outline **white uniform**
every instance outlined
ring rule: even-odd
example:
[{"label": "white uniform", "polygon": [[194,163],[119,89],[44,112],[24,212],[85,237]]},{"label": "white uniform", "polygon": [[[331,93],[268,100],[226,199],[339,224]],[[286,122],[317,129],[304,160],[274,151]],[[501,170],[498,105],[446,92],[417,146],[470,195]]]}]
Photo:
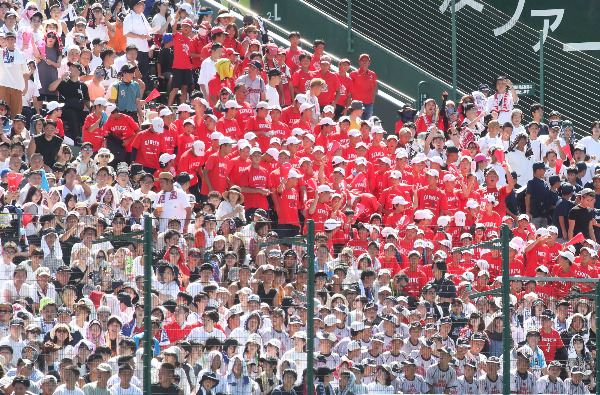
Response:
[{"label": "white uniform", "polygon": [[403,375],[400,378],[400,388],[403,394],[424,394],[428,392],[429,388],[425,381],[423,377],[417,374],[416,373],[414,380],[410,381]]},{"label": "white uniform", "polygon": [[550,380],[548,375],[539,378],[537,384],[538,393],[543,394],[565,394],[565,386],[563,380],[558,377],[554,383]]},{"label": "white uniform", "polygon": [[510,392],[512,393],[538,395],[537,381],[534,375],[530,372],[526,372],[526,377],[523,379],[516,369],[510,372]]},{"label": "white uniform", "polygon": [[471,394],[478,394],[480,393],[479,386],[479,382],[475,377],[471,383],[467,382],[464,375],[457,379],[457,393],[462,395]]},{"label": "white uniform", "polygon": [[482,394],[503,394],[503,379],[500,374],[495,381],[490,380],[487,375],[487,373],[484,377],[479,380],[479,389]]},{"label": "white uniform", "polygon": [[581,381],[578,385],[574,385],[571,378],[567,378],[564,382],[565,391],[562,393],[569,395],[575,395],[590,394],[590,392],[585,384]]},{"label": "white uniform", "polygon": [[446,371],[441,370],[438,363],[436,363],[427,370],[426,379],[426,383],[432,387],[431,393],[436,394],[444,394],[447,388],[457,387],[457,378],[456,371],[452,367],[448,367]]}]

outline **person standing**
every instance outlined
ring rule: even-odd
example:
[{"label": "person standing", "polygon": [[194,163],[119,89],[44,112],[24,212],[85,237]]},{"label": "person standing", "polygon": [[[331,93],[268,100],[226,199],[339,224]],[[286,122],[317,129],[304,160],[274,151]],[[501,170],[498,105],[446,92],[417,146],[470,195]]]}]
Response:
[{"label": "person standing", "polygon": [[10,107],[12,116],[20,114],[22,109],[22,96],[26,94],[29,74],[29,69],[27,65],[27,60],[23,53],[15,48],[16,40],[16,32],[8,31],[5,36],[6,38],[6,47],[2,48],[2,60],[0,63],[0,96],[6,103]]},{"label": "person standing", "polygon": [[182,189],[174,187],[174,182],[173,175],[169,172],[161,172],[159,176],[159,181],[161,190],[157,195],[154,203],[154,207],[160,208],[157,214],[159,219],[159,232],[163,232],[167,230],[168,221],[172,218],[185,219],[182,229],[187,229],[191,218],[192,210],[187,195]]},{"label": "person standing", "polygon": [[353,85],[352,78],[350,77],[348,72],[350,68],[351,64],[349,59],[343,58],[339,63],[339,72],[335,74],[337,75],[340,86],[340,96],[338,100],[335,105],[335,109],[334,120],[338,121],[341,116],[347,115],[347,111],[349,106],[352,101]]},{"label": "person standing", "polygon": [[123,20],[123,33],[127,40],[127,45],[134,45],[138,48],[137,60],[142,78],[146,86],[150,87],[149,70],[149,48],[148,41],[152,39],[150,35],[151,27],[143,13],[145,8],[145,0],[134,0],[132,6],[133,8],[129,15]]},{"label": "person standing", "polygon": [[356,71],[349,73],[353,83],[353,100],[358,100],[362,102],[364,106],[364,110],[362,115],[362,119],[369,119],[372,115],[375,96],[377,88],[377,77],[375,73],[368,69],[371,63],[369,54],[362,54],[359,58],[359,64],[360,68]]},{"label": "person standing", "polygon": [[134,74],[137,67],[133,64],[129,63],[121,66],[122,79],[111,85],[110,90],[110,102],[115,103],[119,112],[129,116],[137,123],[139,124],[139,119],[143,119],[142,108],[145,103],[141,98],[141,90],[139,84],[134,79]]},{"label": "person standing", "polygon": [[56,91],[59,93],[59,101],[64,104],[62,115],[62,119],[65,127],[65,136],[70,138],[75,142],[81,144],[82,140],[82,126],[86,115],[84,111],[85,108],[91,108],[91,104],[87,85],[80,80],[80,76],[83,72],[83,66],[78,62],[69,62],[69,72],[63,75],[49,86],[49,90],[53,92]]},{"label": "person standing", "polygon": [[585,188],[580,192],[578,197],[576,200],[576,206],[571,209],[568,216],[569,221],[568,234],[568,239],[570,240],[579,233],[582,233],[586,239],[592,239],[595,243],[595,232],[593,231],[593,227],[596,223],[594,216],[594,212],[593,208],[596,197],[595,192],[589,188]]},{"label": "person standing", "polygon": [[248,94],[246,100],[254,109],[259,101],[265,101],[266,84],[260,75],[263,69],[262,64],[257,60],[253,60],[248,67],[248,74],[242,76],[237,79],[236,84],[244,83],[248,90]]},{"label": "person standing", "polygon": [[[174,48],[173,75],[172,88],[170,93],[168,103],[170,107],[173,103],[176,95],[181,87],[181,91],[180,102],[187,102],[188,89],[193,90],[194,80],[192,72],[192,65],[190,57],[190,49],[193,45],[191,35],[193,23],[191,19],[186,18],[180,22],[181,26],[181,32],[175,32],[173,35]],[[175,18],[175,23],[178,24],[181,13],[177,12]]]}]

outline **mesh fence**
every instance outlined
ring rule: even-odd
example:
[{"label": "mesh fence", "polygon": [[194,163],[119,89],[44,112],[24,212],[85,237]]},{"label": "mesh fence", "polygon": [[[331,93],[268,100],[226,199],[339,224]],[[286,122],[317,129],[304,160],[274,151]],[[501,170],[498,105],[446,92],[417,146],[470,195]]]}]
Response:
[{"label": "mesh fence", "polygon": [[[528,116],[529,106],[539,100],[539,82],[540,78],[539,49],[540,33],[486,3],[457,1],[456,25],[457,29],[457,50],[458,90],[471,93],[481,83],[493,84],[496,75],[508,74],[513,82],[533,82],[536,88],[535,96],[521,96],[519,105]],[[372,39],[426,71],[445,81],[452,81],[450,1],[434,1],[424,2],[412,1],[399,3],[380,0],[352,1],[352,25],[354,30]],[[544,44],[544,103],[549,110],[558,110],[564,117],[573,121],[580,134],[586,135],[591,120],[597,118],[600,88],[595,82],[598,78],[599,59],[578,51],[564,51],[564,44],[548,36]],[[307,2],[342,22],[346,22],[348,5],[347,0],[306,0]]]}]

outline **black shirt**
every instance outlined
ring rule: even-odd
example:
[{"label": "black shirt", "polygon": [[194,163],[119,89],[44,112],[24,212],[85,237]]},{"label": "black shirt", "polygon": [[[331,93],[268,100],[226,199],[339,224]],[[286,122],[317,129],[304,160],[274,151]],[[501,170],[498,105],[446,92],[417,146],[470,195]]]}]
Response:
[{"label": "black shirt", "polygon": [[584,208],[578,205],[570,210],[568,219],[575,221],[573,229],[573,235],[577,235],[578,233],[582,233],[586,239],[590,238],[589,229],[589,224],[594,218],[594,213],[592,209]]},{"label": "black shirt", "polygon": [[568,218],[570,210],[574,207],[574,203],[572,201],[561,198],[556,205],[553,215],[552,224],[558,228],[558,237],[565,239],[569,236],[567,235],[563,235],[562,230],[560,226],[559,218],[562,217],[564,218],[565,229],[568,233],[569,227]]},{"label": "black shirt", "polygon": [[33,138],[36,145],[36,153],[40,153],[43,157],[44,164],[52,168],[52,167],[56,161],[56,157],[61,147],[63,140],[64,139],[56,135],[52,136],[51,140],[49,141],[46,139],[45,134],[41,134]]},{"label": "black shirt", "polygon": [[169,387],[165,388],[159,383],[157,384],[153,384],[151,387],[151,393],[154,395],[176,395],[179,393],[180,389],[178,386],[172,383]]},{"label": "black shirt", "polygon": [[65,110],[68,108],[81,111],[83,110],[86,102],[90,101],[89,93],[87,85],[80,81],[71,81],[69,78],[61,82],[58,87],[57,90],[59,94],[59,101],[65,104]]},{"label": "black shirt", "polygon": [[527,189],[526,191],[527,195],[531,195],[530,200],[530,213],[534,219],[535,218],[544,217],[548,215],[548,202],[549,188],[543,180],[534,177],[534,178],[527,182]]}]

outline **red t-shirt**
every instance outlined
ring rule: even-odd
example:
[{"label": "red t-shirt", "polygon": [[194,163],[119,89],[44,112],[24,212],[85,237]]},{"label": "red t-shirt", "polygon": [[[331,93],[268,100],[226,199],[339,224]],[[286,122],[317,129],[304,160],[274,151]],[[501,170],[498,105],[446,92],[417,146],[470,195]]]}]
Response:
[{"label": "red t-shirt", "polygon": [[[164,149],[165,149],[162,153],[173,154],[178,140],[178,132],[170,128],[169,129],[165,128],[164,132],[162,134],[164,145]],[[179,129],[182,130],[183,128]]]},{"label": "red t-shirt", "polygon": [[413,297],[418,298],[420,295],[422,289],[426,284],[428,280],[427,277],[423,271],[417,268],[414,272],[409,267],[400,271],[407,274],[409,278],[409,282],[405,289],[408,294]]},{"label": "red t-shirt", "polygon": [[313,214],[310,214],[308,211],[313,200],[314,199],[309,199],[306,203],[307,220],[310,219],[314,220],[315,224],[315,233],[324,232],[324,222],[329,219],[332,211],[332,209],[328,204],[319,202],[317,203],[316,208]]},{"label": "red t-shirt", "polygon": [[[268,172],[262,168],[254,168],[253,166],[249,166],[243,169],[240,174],[240,186],[252,188],[260,188],[269,189],[269,183]],[[244,192],[244,205],[246,209],[253,208],[261,208],[267,210],[269,209],[267,197],[259,193],[250,193]]]},{"label": "red t-shirt", "polygon": [[551,328],[549,334],[542,329],[540,330],[541,340],[537,346],[543,351],[546,361],[552,361],[555,359],[555,355],[556,349],[564,347],[564,344],[557,330]]},{"label": "red t-shirt", "polygon": [[[572,265],[566,273],[562,271],[561,265],[555,264],[551,272],[551,277],[575,278],[577,276],[574,270],[573,271],[574,267]],[[557,293],[557,297],[560,299],[564,298],[567,295],[572,284],[571,282],[563,282],[555,281],[551,284],[555,287]]]},{"label": "red t-shirt", "polygon": [[193,151],[193,148],[190,148],[184,151],[177,163],[177,173],[185,172],[195,176],[191,179],[190,186],[193,186],[197,184],[201,173],[201,168],[204,164],[205,160],[205,156],[196,156]]},{"label": "red t-shirt", "polygon": [[219,93],[222,88],[229,88],[233,93],[235,83],[232,78],[226,78],[223,80],[221,80],[219,74],[215,72],[215,75],[208,81],[209,96],[213,95],[218,97]]},{"label": "red t-shirt", "polygon": [[431,210],[434,215],[433,224],[439,215],[440,206],[445,196],[443,192],[439,188],[435,189],[430,189],[427,185],[417,190],[418,201],[418,205],[417,209],[427,209]]},{"label": "red t-shirt", "polygon": [[217,121],[216,130],[221,133],[225,136],[231,137],[233,139],[239,139],[243,137],[243,133],[240,127],[238,120],[234,119],[227,119],[224,117]]},{"label": "red t-shirt", "polygon": [[293,127],[293,123],[294,125],[295,121],[299,120],[301,116],[300,112],[295,110],[294,106],[290,106],[284,109],[283,108],[282,114],[280,118],[280,122],[287,124],[287,125],[291,130]]},{"label": "red t-shirt", "polygon": [[[227,186],[226,181],[228,159],[221,157],[219,153],[217,151],[206,160],[205,169],[208,170],[208,176],[213,189],[221,193],[222,194],[225,190]],[[201,194],[206,195],[209,193],[209,190],[206,182],[202,182]]]},{"label": "red t-shirt", "polygon": [[290,129],[288,125],[280,121],[278,122],[272,122],[271,125],[271,131],[273,132],[273,136],[271,137],[276,137],[282,140],[290,137],[291,133]]},{"label": "red t-shirt", "polygon": [[450,215],[454,215],[458,211],[462,209],[461,201],[462,191],[458,189],[452,190],[454,191],[448,192],[444,191],[444,198],[441,206],[441,210],[448,211],[450,212]]},{"label": "red t-shirt", "polygon": [[239,156],[229,161],[228,166],[228,176],[233,185],[240,185],[240,175],[243,169],[251,165],[251,161],[248,157],[245,161]]},{"label": "red t-shirt", "polygon": [[152,132],[149,130],[145,130],[135,135],[137,136],[133,139],[132,148],[136,148],[137,152],[135,162],[147,167],[154,169],[159,169],[159,157],[164,150],[164,145],[162,135]]},{"label": "red t-shirt", "polygon": [[[210,34],[202,38],[200,35],[196,35],[192,40],[192,48],[191,52],[198,53],[202,53],[202,49],[211,42]],[[193,57],[192,60],[192,65],[194,69],[200,68],[203,60],[207,57]],[[210,50],[209,53],[210,56]]]},{"label": "red t-shirt", "polygon": [[353,100],[359,100],[366,104],[373,104],[373,98],[372,91],[373,87],[377,85],[377,78],[375,73],[371,70],[367,70],[364,72],[360,69],[350,73],[350,77],[352,80],[354,88],[353,95]]},{"label": "red t-shirt", "polygon": [[93,151],[96,152],[101,148],[104,141],[104,131],[102,127],[98,127],[92,132],[89,131],[90,126],[96,122],[100,118],[91,113],[86,117],[83,126],[83,141],[92,143],[93,147]]},{"label": "red t-shirt", "polygon": [[286,56],[286,64],[289,68],[291,73],[293,74],[300,68],[300,64],[299,57],[303,52],[302,50],[293,50],[289,48],[285,50]]},{"label": "red t-shirt", "polygon": [[190,134],[190,135],[183,133],[177,137],[177,154],[176,163],[178,163],[182,156],[187,150],[191,148],[195,140],[194,136]]},{"label": "red t-shirt", "polygon": [[299,69],[293,74],[292,79],[292,83],[293,87],[299,89],[300,93],[304,93],[310,89],[310,82],[314,77],[314,72],[305,72]]},{"label": "red t-shirt", "polygon": [[[269,132],[271,129],[271,125],[270,121],[264,118],[260,118],[257,116],[252,116],[246,121],[245,128],[245,132],[251,131],[256,132],[256,131],[265,132]],[[270,138],[268,137],[258,135],[257,141],[262,152],[265,152],[269,148]]]},{"label": "red t-shirt", "polygon": [[[107,132],[117,137],[122,141],[126,139],[131,138],[139,128],[138,124],[134,120],[133,118],[129,116],[124,114],[120,114],[119,118],[114,120],[110,119],[103,125],[103,131]],[[125,148],[127,152],[131,152],[133,145],[134,139],[127,144]]]},{"label": "red t-shirt", "polygon": [[499,203],[493,210],[495,212],[502,218],[506,215],[506,207],[505,200],[508,195],[507,190],[507,186],[503,186],[499,188],[484,187],[479,190],[480,195],[482,200],[489,194],[493,195]]},{"label": "red t-shirt", "polygon": [[191,70],[192,66],[190,55],[190,49],[194,47],[193,40],[189,37],[185,37],[181,32],[176,32],[173,34],[174,48],[174,52],[173,69],[178,69]]},{"label": "red t-shirt", "polygon": [[337,104],[345,106],[346,99],[347,95],[353,93],[353,84],[352,79],[347,73],[345,76],[341,76],[339,72],[336,74],[338,78],[340,85],[340,97]]},{"label": "red t-shirt", "polygon": [[298,209],[300,208],[299,201],[299,194],[297,188],[293,188],[289,189],[284,186],[281,194],[278,195],[279,205],[280,209],[278,213],[279,224],[284,224],[282,223],[297,225],[299,224]]},{"label": "red t-shirt", "polygon": [[318,97],[318,101],[321,108],[327,105],[333,104],[335,106],[336,103],[333,103],[336,95],[336,90],[340,88],[340,83],[338,78],[336,74],[329,71],[324,75],[320,72],[315,73],[315,78],[320,78],[324,80],[325,84],[320,95]]},{"label": "red t-shirt", "polygon": [[247,102],[241,102],[241,104],[238,100],[238,105],[242,105],[242,108],[239,108],[237,113],[236,118],[238,122],[239,128],[241,131],[245,130],[245,124],[250,117],[254,116],[254,111],[251,105]]}]

